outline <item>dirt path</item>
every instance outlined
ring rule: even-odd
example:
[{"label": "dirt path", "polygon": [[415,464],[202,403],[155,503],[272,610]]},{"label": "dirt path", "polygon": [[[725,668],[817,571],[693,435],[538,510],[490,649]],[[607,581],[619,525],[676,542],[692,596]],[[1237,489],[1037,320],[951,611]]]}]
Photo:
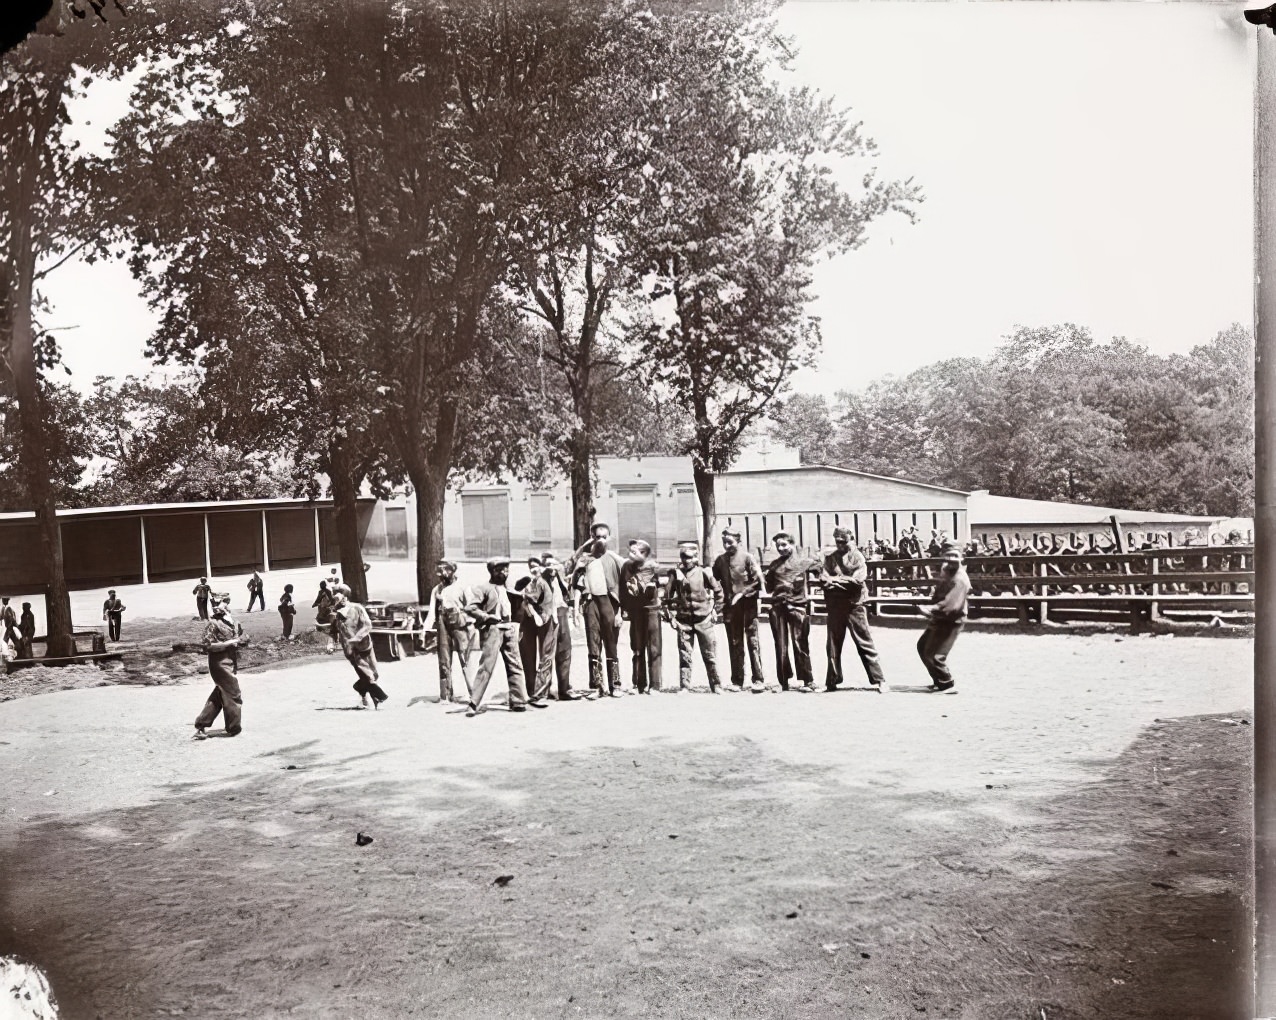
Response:
[{"label": "dirt path", "polygon": [[331,659],[244,677],[246,732],[234,740],[188,741],[204,685],[79,690],[0,704],[0,867],[7,878],[0,932],[48,971],[68,1016],[827,1017],[1079,1018],[1233,1016],[1242,982],[1249,803],[1249,643],[1188,639],[964,634],[954,658],[962,693],[924,696],[907,629],[879,632],[892,694],[665,696],[563,705],[517,717],[496,709],[473,721],[435,703],[432,658],[383,665],[391,702],[384,712],[353,712],[348,665]]}]

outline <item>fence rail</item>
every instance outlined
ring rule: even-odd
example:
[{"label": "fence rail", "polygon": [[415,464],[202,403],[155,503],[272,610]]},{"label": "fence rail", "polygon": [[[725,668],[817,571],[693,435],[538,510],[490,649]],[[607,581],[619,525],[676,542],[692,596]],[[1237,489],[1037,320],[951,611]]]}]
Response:
[{"label": "fence rail", "polygon": [[[972,584],[971,619],[1015,618],[1024,623],[1102,621],[1139,623],[1157,619],[1191,621],[1217,618],[1241,623],[1253,620],[1253,546],[1212,546],[1208,547],[1173,547],[1117,553],[969,557],[965,562]],[[870,560],[866,600],[874,614],[895,617],[917,615],[939,579],[940,558]],[[825,613],[817,562],[810,572],[809,587],[814,615]]]}]

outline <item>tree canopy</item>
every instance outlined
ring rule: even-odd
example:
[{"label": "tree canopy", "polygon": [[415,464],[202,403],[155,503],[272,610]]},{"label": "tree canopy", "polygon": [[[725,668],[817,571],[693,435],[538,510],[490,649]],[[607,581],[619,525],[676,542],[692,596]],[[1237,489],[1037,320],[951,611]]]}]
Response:
[{"label": "tree canopy", "polygon": [[951,359],[869,384],[862,392],[840,392],[831,407],[822,397],[801,396],[788,402],[775,433],[800,447],[804,459],[969,490],[986,489],[1001,495],[1088,503],[1154,511],[1241,516],[1253,514],[1253,341],[1247,329],[1234,324],[1186,355],[1160,356],[1122,337],[1099,344],[1083,326],[1066,324],[1017,330],[988,358]]}]

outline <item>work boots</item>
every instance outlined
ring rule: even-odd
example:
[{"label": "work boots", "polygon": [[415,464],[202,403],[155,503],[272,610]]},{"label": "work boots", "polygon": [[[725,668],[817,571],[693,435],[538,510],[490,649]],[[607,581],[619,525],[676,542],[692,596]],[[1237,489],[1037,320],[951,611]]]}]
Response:
[{"label": "work boots", "polygon": [[620,697],[622,694],[618,660],[612,659],[607,659],[606,664],[608,687],[608,693],[613,697]]},{"label": "work boots", "polygon": [[590,675],[590,689],[597,692],[601,696],[606,695],[607,691],[603,683],[603,664],[601,660],[591,658],[589,661]]}]

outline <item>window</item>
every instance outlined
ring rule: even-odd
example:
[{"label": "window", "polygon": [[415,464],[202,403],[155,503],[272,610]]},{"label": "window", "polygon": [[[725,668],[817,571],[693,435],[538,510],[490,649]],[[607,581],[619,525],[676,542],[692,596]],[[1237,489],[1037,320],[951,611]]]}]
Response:
[{"label": "window", "polygon": [[534,544],[548,544],[552,541],[551,530],[551,495],[547,493],[530,493],[529,497],[530,513],[530,541]]},{"label": "window", "polygon": [[470,494],[462,493],[464,545],[464,556],[468,559],[486,559],[494,555],[509,555],[509,496],[504,493],[492,493]]},{"label": "window", "polygon": [[698,500],[693,486],[678,486],[675,491],[677,529],[675,541],[699,541],[699,513]]}]

